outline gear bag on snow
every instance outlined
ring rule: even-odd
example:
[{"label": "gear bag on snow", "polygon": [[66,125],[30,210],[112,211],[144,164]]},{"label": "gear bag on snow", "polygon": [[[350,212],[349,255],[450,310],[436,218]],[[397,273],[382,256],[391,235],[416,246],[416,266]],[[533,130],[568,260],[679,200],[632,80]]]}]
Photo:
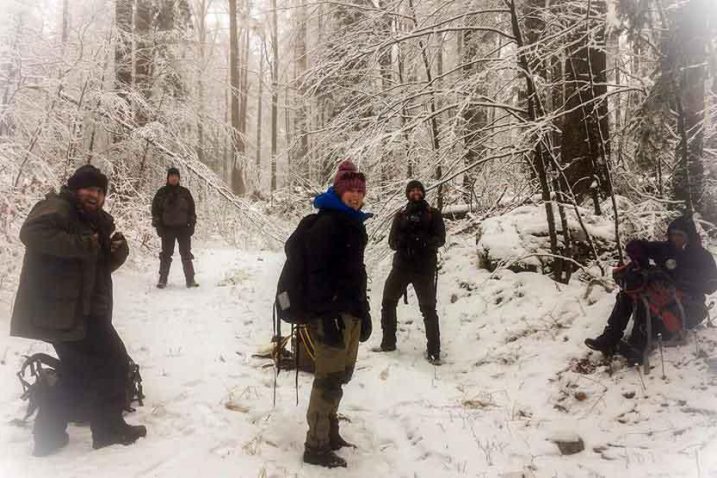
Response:
[{"label": "gear bag on snow", "polygon": [[305,249],[305,234],[318,218],[318,214],[311,214],[302,219],[296,229],[287,240],[285,244],[286,261],[279,278],[275,300],[275,310],[279,319],[291,324],[305,324],[309,322],[310,318],[306,309],[305,298],[305,288],[307,276],[304,253]]},{"label": "gear bag on snow", "polygon": [[[62,379],[62,368],[61,361],[55,357],[42,353],[37,353],[27,357],[17,374],[23,390],[21,400],[28,400],[28,406],[24,421],[31,417],[38,408],[42,400],[52,399],[53,389]],[[135,401],[139,406],[143,406],[144,395],[139,366],[128,356],[129,367],[124,410],[130,412],[136,411],[132,406]],[[86,421],[86,414],[82,409],[78,409],[73,412],[75,416],[71,417],[71,421],[80,422]],[[34,382],[30,382],[34,377]]]}]

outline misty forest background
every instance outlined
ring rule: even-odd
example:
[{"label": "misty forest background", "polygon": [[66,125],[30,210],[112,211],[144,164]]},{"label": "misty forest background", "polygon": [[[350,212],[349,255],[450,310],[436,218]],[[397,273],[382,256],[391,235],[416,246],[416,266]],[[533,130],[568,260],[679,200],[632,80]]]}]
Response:
[{"label": "misty forest background", "polygon": [[[447,215],[465,220],[461,231],[475,233],[483,220],[531,203],[544,210],[548,260],[544,271],[564,283],[582,265],[605,266],[622,256],[621,243],[636,235],[660,237],[666,220],[682,211],[693,212],[707,235],[717,234],[717,14],[717,3],[707,0],[225,0],[2,0],[0,31],[0,239],[18,245],[17,230],[32,205],[49,190],[60,186],[76,166],[89,162],[105,170],[112,178],[108,207],[141,250],[156,249],[149,221],[149,204],[169,165],[176,165],[200,202],[201,234],[220,234],[236,244],[280,245],[294,219],[308,211],[311,197],[331,181],[337,162],[350,157],[369,177],[367,207],[377,215],[368,227],[375,244],[384,237],[392,212],[404,201],[403,190],[407,178],[421,178],[430,188],[429,200]],[[607,247],[594,241],[586,223],[599,216],[614,224],[614,241]],[[19,250],[10,246],[0,256],[17,255]]]}]

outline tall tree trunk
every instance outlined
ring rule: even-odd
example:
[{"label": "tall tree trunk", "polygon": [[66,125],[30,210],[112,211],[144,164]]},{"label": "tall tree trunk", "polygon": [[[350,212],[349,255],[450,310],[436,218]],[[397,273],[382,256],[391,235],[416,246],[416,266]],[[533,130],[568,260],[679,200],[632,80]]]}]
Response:
[{"label": "tall tree trunk", "polygon": [[261,169],[262,137],[262,129],[263,97],[264,64],[265,63],[264,56],[265,49],[263,44],[260,53],[260,62],[258,78],[257,118],[256,135],[256,177],[257,183],[256,188],[261,189]]},{"label": "tall tree trunk", "polygon": [[[479,159],[484,153],[483,139],[480,130],[486,126],[488,120],[486,108],[480,107],[466,106],[463,110],[462,116],[464,132],[464,164],[466,168]],[[484,34],[480,35],[476,32],[467,29],[462,35],[461,56],[463,74],[468,78],[478,75],[481,67],[471,62],[477,58],[480,51],[480,45],[493,45],[494,41],[492,34]],[[471,170],[464,173],[463,182],[463,199],[466,204],[471,205],[474,197],[475,172]],[[476,81],[466,101],[472,102],[474,96],[482,96],[486,94],[484,82]]]},{"label": "tall tree trunk", "polygon": [[[538,94],[527,54],[524,49],[526,45],[520,25],[515,0],[504,0],[510,11],[512,30],[519,51],[518,58],[518,63],[524,77],[526,84],[528,112],[527,119],[534,122],[543,119],[545,114],[541,99]],[[547,172],[549,161],[549,151],[547,151],[542,138],[535,138],[536,142],[531,161],[531,165],[539,181],[542,199],[544,203],[548,228],[551,252],[554,256],[558,256],[558,240],[554,213],[551,200],[551,190]],[[539,18],[539,14],[534,9],[542,0],[532,1],[528,8],[528,18]],[[535,41],[536,30],[528,25],[526,38]],[[560,263],[556,260],[553,270],[561,269]]]},{"label": "tall tree trunk", "polygon": [[709,31],[709,13],[713,3],[708,0],[691,0],[683,5],[675,14],[674,31],[667,59],[672,75],[672,83],[678,115],[678,129],[680,136],[677,152],[678,164],[673,181],[675,199],[685,201],[688,211],[697,211],[706,213],[712,220],[715,213],[713,205],[703,203],[704,181],[704,167],[702,161],[704,134],[705,84],[707,76],[707,46],[710,40]]},{"label": "tall tree trunk", "polygon": [[271,14],[272,18],[271,27],[272,58],[271,73],[272,84],[271,127],[271,191],[274,192],[277,187],[277,165],[278,143],[278,99],[279,89],[278,85],[279,65],[278,28],[277,11],[277,5],[276,0],[271,0],[271,4],[272,10]]},{"label": "tall tree trunk", "polygon": [[237,13],[237,0],[229,0],[230,30],[230,67],[231,111],[232,166],[231,173],[231,181],[232,191],[236,194],[241,196],[246,193],[246,188],[242,165],[243,157],[243,153],[245,149],[244,138],[241,134],[240,101],[241,90],[240,79],[240,72],[238,62],[238,36]]},{"label": "tall tree trunk", "polygon": [[310,163],[306,157],[309,149],[307,124],[308,120],[307,100],[305,96],[306,91],[303,85],[303,77],[308,67],[307,48],[307,17],[305,0],[298,0],[295,41],[294,46],[294,63],[295,67],[294,76],[295,105],[293,115],[293,130],[297,136],[291,148],[291,157],[294,164],[301,165],[300,169],[295,168],[292,173],[300,175],[304,180],[311,180]]},{"label": "tall tree trunk", "polygon": [[[607,59],[604,26],[604,17],[607,12],[607,6],[603,0],[588,1],[585,8],[578,8],[574,16],[587,18],[577,20],[582,26],[571,36],[573,45],[569,50],[564,69],[565,75],[566,100],[564,108],[568,113],[563,117],[561,143],[561,156],[565,174],[570,186],[578,201],[589,195],[592,196],[598,214],[600,197],[607,197],[610,193],[610,185],[607,175],[609,152],[609,122],[607,92]],[[596,28],[595,23],[601,24],[597,28],[597,35],[593,37],[589,32]],[[600,14],[602,18],[590,17],[595,13]]]},{"label": "tall tree trunk", "polygon": [[[151,36],[152,18],[152,13],[151,2],[148,0],[137,0],[135,4],[135,22],[134,26],[135,48],[134,80],[136,89],[145,99],[149,99],[151,88],[151,66],[153,58],[153,52]],[[135,105],[135,121],[139,127],[146,124],[148,120],[147,113],[142,105]]]},{"label": "tall tree trunk", "polygon": [[[206,55],[206,40],[207,36],[206,19],[208,8],[207,0],[200,0],[199,3],[196,21],[199,46],[199,54],[200,70],[197,75],[197,99],[198,103],[197,134],[197,158],[203,163],[207,163],[204,126],[205,116],[205,89],[204,70],[207,66]],[[215,164],[214,169],[217,169]]]},{"label": "tall tree trunk", "polygon": [[117,38],[115,44],[115,60],[114,64],[116,85],[120,96],[127,98],[127,94],[132,85],[132,71],[133,67],[132,56],[132,36],[133,28],[132,24],[133,10],[133,0],[115,0],[115,24],[117,31]]}]

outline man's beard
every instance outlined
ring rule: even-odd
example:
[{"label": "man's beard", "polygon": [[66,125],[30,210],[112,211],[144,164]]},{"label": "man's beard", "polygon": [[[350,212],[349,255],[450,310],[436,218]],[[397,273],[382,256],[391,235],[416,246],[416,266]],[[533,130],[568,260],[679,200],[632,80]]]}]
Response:
[{"label": "man's beard", "polygon": [[79,199],[78,202],[79,208],[83,215],[89,218],[93,218],[97,217],[103,205],[100,201],[93,202],[89,200],[85,199]]}]

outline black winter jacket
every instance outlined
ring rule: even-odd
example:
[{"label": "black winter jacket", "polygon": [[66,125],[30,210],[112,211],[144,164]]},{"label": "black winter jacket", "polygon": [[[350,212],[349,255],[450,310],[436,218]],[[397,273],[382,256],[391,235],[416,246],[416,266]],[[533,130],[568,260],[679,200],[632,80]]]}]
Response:
[{"label": "black winter jacket", "polygon": [[394,218],[389,236],[389,245],[392,250],[396,251],[393,262],[394,267],[403,269],[420,270],[425,270],[429,271],[435,269],[437,264],[437,249],[444,245],[446,237],[445,227],[441,212],[429,206],[427,202],[421,201],[416,203],[409,202],[406,207],[397,213]]},{"label": "black winter jacket", "polygon": [[320,211],[315,222],[306,233],[305,248],[305,256],[307,275],[307,310],[317,317],[327,317],[345,313],[364,319],[370,314],[367,298],[367,276],[364,263],[364,251],[367,244],[367,235],[364,224],[359,220],[341,211],[325,209]]},{"label": "black winter jacket", "polygon": [[678,229],[687,233],[688,237],[688,242],[685,248],[680,250],[673,246],[670,241],[651,241],[639,240],[631,241],[627,246],[628,253],[632,252],[632,259],[638,262],[643,262],[650,260],[670,275],[677,287],[693,299],[704,302],[706,295],[714,293],[717,289],[717,268],[712,254],[702,247],[694,224],[691,219],[679,218],[670,224],[668,231]]}]

